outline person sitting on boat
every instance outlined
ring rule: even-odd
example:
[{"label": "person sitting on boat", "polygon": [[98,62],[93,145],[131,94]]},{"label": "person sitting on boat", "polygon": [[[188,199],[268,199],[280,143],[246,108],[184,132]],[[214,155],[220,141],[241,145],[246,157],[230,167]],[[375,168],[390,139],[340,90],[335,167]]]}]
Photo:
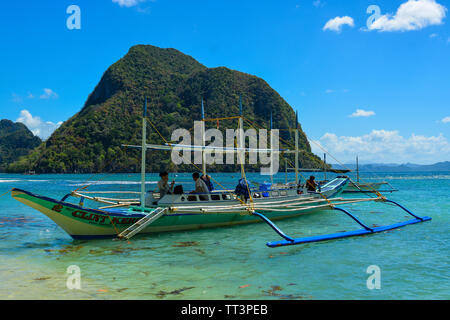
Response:
[{"label": "person sitting on boat", "polygon": [[310,176],[310,177],[306,182],[306,186],[308,191],[313,192],[315,192],[317,188],[317,183],[315,182],[315,178],[314,176]]},{"label": "person sitting on boat", "polygon": [[211,192],[214,190],[213,182],[212,184],[211,177],[208,175],[202,175],[200,178],[204,181],[207,186],[207,187],[210,193]]},{"label": "person sitting on boat", "polygon": [[190,193],[193,194],[205,194],[209,193],[209,190],[206,184],[203,180],[204,179],[200,179],[200,176],[198,172],[194,172],[196,173],[193,173],[193,179],[195,182],[195,190]]},{"label": "person sitting on boat", "polygon": [[238,184],[235,189],[234,193],[238,196],[240,197],[243,202],[247,202],[247,201],[250,197],[250,191],[251,187],[246,179],[243,178],[239,180]]},{"label": "person sitting on boat", "polygon": [[157,185],[158,185],[159,192],[160,194],[160,198],[162,198],[167,194],[172,194],[175,181],[171,181],[173,182],[169,185],[168,181],[169,179],[168,173],[166,172],[161,172],[160,175],[161,178]]}]

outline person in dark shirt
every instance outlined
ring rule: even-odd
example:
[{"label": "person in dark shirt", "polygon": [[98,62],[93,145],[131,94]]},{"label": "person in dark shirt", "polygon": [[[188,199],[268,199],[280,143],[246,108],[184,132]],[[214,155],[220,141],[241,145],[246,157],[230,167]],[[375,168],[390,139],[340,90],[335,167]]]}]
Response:
[{"label": "person in dark shirt", "polygon": [[315,178],[314,176],[310,176],[310,177],[306,182],[306,186],[308,191],[315,192],[317,187],[317,183],[315,182]]}]

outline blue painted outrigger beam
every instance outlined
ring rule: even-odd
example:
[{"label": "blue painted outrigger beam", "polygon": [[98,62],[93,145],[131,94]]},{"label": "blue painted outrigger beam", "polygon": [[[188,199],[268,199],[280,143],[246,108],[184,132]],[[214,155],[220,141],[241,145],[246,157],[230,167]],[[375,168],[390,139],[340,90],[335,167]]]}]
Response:
[{"label": "blue painted outrigger beam", "polygon": [[264,221],[284,239],[279,241],[269,242],[265,245],[272,248],[276,247],[302,244],[344,238],[372,234],[386,231],[402,227],[408,225],[433,220],[429,217],[418,217],[410,211],[399,204],[393,201],[385,199],[384,201],[395,204],[414,217],[414,219],[381,227],[370,228],[364,224],[349,212],[341,208],[334,207],[333,209],[343,212],[364,228],[359,230],[332,234],[299,238],[296,239],[288,236],[269,219],[262,214],[257,212],[252,213],[259,217]]},{"label": "blue painted outrigger beam", "polygon": [[272,248],[282,246],[295,245],[307,243],[323,241],[350,237],[355,236],[359,236],[377,233],[398,228],[411,224],[413,224],[431,220],[431,217],[425,217],[421,219],[414,219],[399,223],[380,227],[374,228],[370,230],[362,229],[354,231],[337,233],[333,234],[319,236],[315,236],[302,238],[294,239],[294,241],[288,241],[284,240],[280,241],[268,242],[267,246]]},{"label": "blue painted outrigger beam", "polygon": [[296,241],[295,240],[295,239],[290,237],[287,235],[272,222],[272,221],[262,214],[257,212],[254,212],[253,215],[255,215],[259,217],[264,221],[277,233],[287,241],[292,242]]}]

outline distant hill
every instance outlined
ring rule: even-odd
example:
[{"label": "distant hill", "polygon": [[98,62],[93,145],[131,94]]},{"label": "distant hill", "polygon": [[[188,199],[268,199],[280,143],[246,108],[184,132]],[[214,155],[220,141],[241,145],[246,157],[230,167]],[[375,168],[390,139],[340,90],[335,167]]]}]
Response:
[{"label": "distant hill", "polygon": [[9,164],[19,159],[19,157],[27,155],[30,151],[35,148],[41,143],[41,139],[33,135],[31,131],[22,123],[15,123],[9,120],[4,119],[0,121],[0,172],[4,172]]},{"label": "distant hill", "polygon": [[[207,118],[234,116],[239,114],[239,96],[242,95],[245,117],[267,128],[272,109],[274,128],[284,129],[295,127],[295,112],[282,97],[261,78],[223,67],[215,68],[207,68],[189,56],[174,49],[164,49],[148,45],[138,45],[132,47],[124,57],[108,68],[81,110],[57,129],[51,136],[28,156],[22,158],[8,167],[9,172],[20,172],[31,170],[41,173],[137,172],[140,167],[139,151],[124,149],[121,144],[140,144],[142,107],[145,95],[149,98],[148,117],[166,139],[170,139],[171,132],[177,128],[189,129],[193,127],[193,121],[201,119],[201,98],[204,98]],[[154,172],[162,170],[182,171],[195,170],[192,166],[185,165],[176,167],[171,163],[169,151],[148,152],[147,163],[147,170]],[[323,167],[323,162],[312,153],[305,134],[300,132],[300,146],[302,150],[300,161],[303,167]],[[149,127],[148,142],[159,144],[164,143],[153,128]],[[209,171],[236,171],[238,166],[210,166]],[[220,129],[236,127],[237,121],[220,122]],[[283,139],[293,142],[293,133],[286,130],[280,132]],[[217,123],[209,123],[210,127],[216,127]]]},{"label": "distant hill", "polygon": [[[411,172],[415,171],[426,172],[431,172],[450,171],[450,161],[446,161],[428,165],[422,165],[409,163],[405,164],[367,164],[359,165],[360,172]],[[345,164],[344,166],[352,170],[356,169],[356,164]],[[334,164],[331,166],[336,169],[344,168],[340,165]]]}]

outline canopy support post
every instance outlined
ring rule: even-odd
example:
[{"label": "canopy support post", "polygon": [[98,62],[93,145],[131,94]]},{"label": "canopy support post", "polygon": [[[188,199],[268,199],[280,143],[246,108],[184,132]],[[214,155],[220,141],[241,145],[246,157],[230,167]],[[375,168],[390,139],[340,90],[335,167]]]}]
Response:
[{"label": "canopy support post", "polygon": [[140,200],[141,204],[140,204],[143,211],[145,205],[146,186],[145,188],[146,180],[146,176],[145,178],[146,172],[146,145],[147,147],[146,140],[146,126],[147,104],[147,97],[145,97],[145,101],[143,110],[142,127],[142,140],[141,161],[141,189]]},{"label": "canopy support post", "polygon": [[[206,146],[205,127],[205,121],[204,104],[203,99],[202,97],[201,103],[201,107],[202,125],[202,146],[204,147]],[[205,177],[206,175],[206,150],[202,150],[202,172]]]},{"label": "canopy support post", "polygon": [[357,155],[356,160],[356,168],[357,180],[358,185],[360,181],[359,172],[359,160]]},{"label": "canopy support post", "polygon": [[240,96],[239,99],[239,111],[240,109],[239,126],[238,133],[239,139],[238,137],[239,144],[238,148],[242,149],[238,151],[238,158],[239,156],[238,162],[241,166],[241,177],[243,180],[245,176],[243,167],[245,163],[245,150],[244,152],[245,147],[244,132],[243,117],[242,96]]},{"label": "canopy support post", "polygon": [[296,121],[295,140],[295,180],[297,186],[299,183],[299,140],[298,121],[298,112],[296,112]]}]

